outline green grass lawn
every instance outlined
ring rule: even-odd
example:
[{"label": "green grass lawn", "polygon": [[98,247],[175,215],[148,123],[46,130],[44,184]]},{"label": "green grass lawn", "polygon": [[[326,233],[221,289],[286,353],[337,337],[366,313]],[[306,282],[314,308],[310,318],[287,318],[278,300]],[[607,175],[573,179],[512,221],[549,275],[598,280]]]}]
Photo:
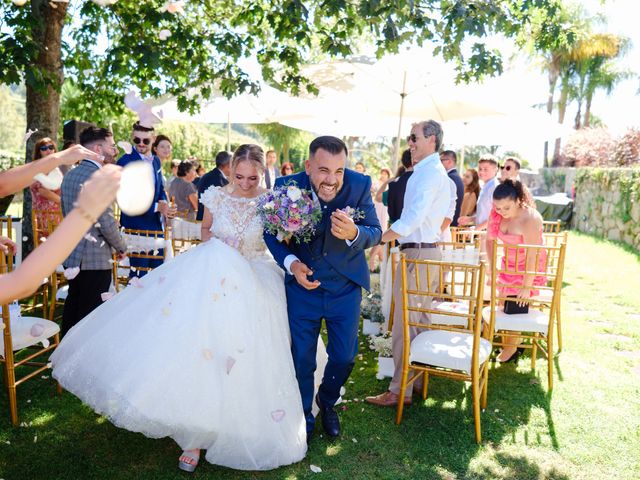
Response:
[{"label": "green grass lawn", "polygon": [[[540,358],[536,372],[530,372],[528,355],[517,364],[494,367],[490,373],[488,409],[482,414],[483,444],[478,446],[474,441],[469,389],[458,382],[436,378],[430,380],[430,398],[406,409],[402,425],[394,425],[394,410],[377,408],[361,402],[366,395],[382,392],[389,382],[375,380],[375,358],[363,338],[362,353],[348,387],[346,408],[341,414],[344,435],[333,443],[316,435],[305,461],[270,472],[239,472],[203,463],[191,478],[242,479],[287,479],[316,478],[347,479],[640,479],[640,256],[616,245],[579,234],[570,234],[563,298],[564,350],[557,359],[556,379],[552,395],[546,391],[546,362]],[[37,379],[18,389],[20,418],[30,426],[13,428],[9,424],[6,394],[0,397],[0,479],[168,479],[189,477],[176,469],[178,448],[170,439],[156,440],[115,428],[68,393],[58,396],[50,379]],[[316,474],[310,471],[311,464],[321,467],[322,473]]]}]

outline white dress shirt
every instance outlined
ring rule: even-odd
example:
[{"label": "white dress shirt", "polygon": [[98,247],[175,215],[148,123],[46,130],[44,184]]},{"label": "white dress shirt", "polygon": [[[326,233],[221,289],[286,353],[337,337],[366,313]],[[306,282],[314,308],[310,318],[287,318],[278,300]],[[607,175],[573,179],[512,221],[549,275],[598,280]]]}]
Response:
[{"label": "white dress shirt", "polygon": [[480,225],[488,220],[491,210],[493,202],[493,193],[499,182],[497,176],[486,182],[481,189],[478,200],[475,221],[475,225]]},{"label": "white dress shirt", "polygon": [[435,243],[439,240],[440,228],[444,218],[448,214],[451,202],[451,193],[450,180],[440,160],[439,154],[437,152],[430,155],[415,165],[412,174],[407,183],[404,199],[404,206],[400,219],[392,224],[391,229],[401,236],[398,240],[399,244],[410,243]]},{"label": "white dress shirt", "polygon": [[[457,203],[457,188],[455,182],[448,176],[450,185],[450,194],[451,196],[447,214],[444,217],[452,221],[455,215],[455,211]],[[451,242],[452,238],[450,229],[448,227],[440,233],[438,241],[443,242]]]}]

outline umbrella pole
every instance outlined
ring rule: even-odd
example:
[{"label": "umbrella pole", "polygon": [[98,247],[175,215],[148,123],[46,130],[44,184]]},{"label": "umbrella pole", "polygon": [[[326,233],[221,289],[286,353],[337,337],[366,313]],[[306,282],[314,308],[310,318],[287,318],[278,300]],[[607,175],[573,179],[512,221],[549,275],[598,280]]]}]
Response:
[{"label": "umbrella pole", "polygon": [[227,120],[227,146],[226,150],[227,152],[231,152],[230,141],[231,128],[230,125],[230,114],[228,111]]},{"label": "umbrella pole", "polygon": [[399,117],[398,130],[395,142],[392,161],[391,163],[393,167],[391,171],[395,171],[397,168],[398,156],[399,158],[400,140],[404,108],[404,100],[407,95],[406,90],[406,80],[407,74],[405,70],[403,77],[403,82],[402,91],[400,95],[401,97],[400,110]]}]

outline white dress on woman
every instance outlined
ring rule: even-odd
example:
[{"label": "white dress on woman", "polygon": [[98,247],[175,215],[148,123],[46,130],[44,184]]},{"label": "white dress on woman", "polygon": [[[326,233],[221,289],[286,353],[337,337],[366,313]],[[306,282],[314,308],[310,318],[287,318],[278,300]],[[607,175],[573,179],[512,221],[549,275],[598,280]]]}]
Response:
[{"label": "white dress on woman", "polygon": [[266,470],[300,461],[306,453],[306,427],[290,349],[290,338],[282,271],[268,254],[262,238],[262,224],[256,212],[257,199],[235,198],[218,187],[212,187],[203,194],[201,202],[213,213],[212,239],[154,270],[103,304],[70,330],[52,356],[53,376],[68,390],[119,427],[154,438],[171,437],[184,449],[205,449],[208,462],[241,470]]}]

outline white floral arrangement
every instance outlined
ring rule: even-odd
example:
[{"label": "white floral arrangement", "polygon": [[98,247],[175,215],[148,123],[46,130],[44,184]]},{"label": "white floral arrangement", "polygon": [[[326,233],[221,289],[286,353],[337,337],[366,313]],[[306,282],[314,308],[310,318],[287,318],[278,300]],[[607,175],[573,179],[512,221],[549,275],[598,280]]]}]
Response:
[{"label": "white floral arrangement", "polygon": [[386,332],[379,336],[370,337],[369,343],[370,345],[370,349],[376,351],[380,357],[392,357],[392,341],[391,332]]},{"label": "white floral arrangement", "polygon": [[361,305],[361,313],[362,317],[371,321],[375,323],[384,323],[385,319],[382,309],[382,300],[380,294],[376,293],[372,293],[363,298]]}]

